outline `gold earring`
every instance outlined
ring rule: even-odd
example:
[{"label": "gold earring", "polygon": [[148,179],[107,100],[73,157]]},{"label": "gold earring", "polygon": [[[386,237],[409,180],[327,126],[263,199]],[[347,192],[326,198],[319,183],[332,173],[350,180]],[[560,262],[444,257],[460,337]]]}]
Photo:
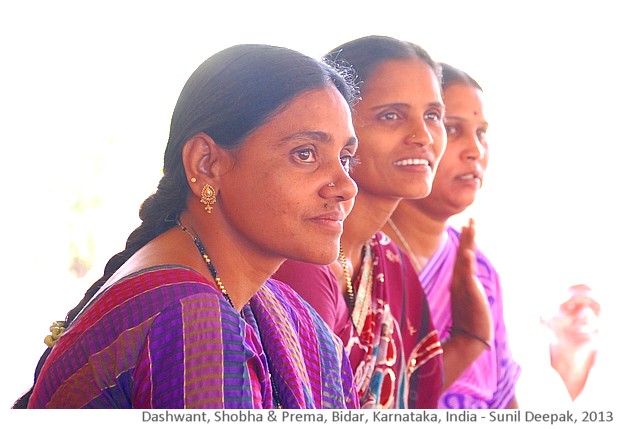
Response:
[{"label": "gold earring", "polygon": [[191,177],[190,182],[192,183],[196,183],[197,181],[197,179],[195,177]]},{"label": "gold earring", "polygon": [[209,214],[212,212],[213,206],[217,201],[216,196],[216,191],[211,185],[207,184],[202,188],[201,194],[201,198],[200,202],[205,204],[205,209]]}]

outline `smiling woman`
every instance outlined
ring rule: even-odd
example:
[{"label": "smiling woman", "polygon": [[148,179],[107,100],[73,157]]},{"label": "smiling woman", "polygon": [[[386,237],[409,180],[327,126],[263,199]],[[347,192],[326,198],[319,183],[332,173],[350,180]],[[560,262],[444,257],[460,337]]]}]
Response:
[{"label": "smiling woman", "polygon": [[[360,189],[354,207],[345,223],[339,260],[326,266],[287,261],[275,275],[292,286],[315,307],[343,341],[355,372],[355,378],[362,408],[433,408],[437,406],[442,380],[441,346],[429,315],[423,292],[407,256],[379,231],[402,198],[419,198],[428,195],[437,166],[445,147],[444,113],[438,67],[425,50],[412,43],[384,36],[369,36],[347,42],[329,52],[329,59],[351,65],[359,76],[362,99],[354,108],[353,122],[359,141],[358,157],[360,162],[351,172]],[[394,303],[389,303],[390,295],[394,296]]]},{"label": "smiling woman", "polygon": [[352,85],[334,68],[290,49],[261,45],[239,45],[224,50],[207,59],[189,78],[179,97],[173,116],[164,157],[164,171],[156,192],[145,200],[140,209],[141,225],[128,237],[125,249],[110,259],[102,276],[63,321],[57,322],[46,342],[49,347],[39,364],[34,388],[16,403],[16,407],[49,408],[354,408],[358,403],[352,381],[352,374],[340,342],[331,333],[319,316],[286,285],[268,278],[286,258],[326,264],[336,259],[343,220],[358,189],[348,174],[349,162],[357,147],[348,104],[355,99]]},{"label": "smiling woman", "polygon": [[401,201],[384,230],[408,253],[415,265],[428,299],[433,320],[443,344],[445,377],[444,388],[439,404],[440,408],[504,408],[516,405],[515,388],[521,367],[514,361],[508,342],[503,312],[503,298],[499,278],[493,266],[478,248],[472,249],[471,256],[476,279],[473,285],[454,282],[454,273],[464,235],[448,226],[449,219],[473,204],[484,177],[489,157],[486,133],[488,126],[483,107],[482,89],[478,83],[465,73],[447,64],[443,64],[443,98],[446,105],[445,125],[447,133],[447,147],[438,168],[430,195],[423,199]]}]

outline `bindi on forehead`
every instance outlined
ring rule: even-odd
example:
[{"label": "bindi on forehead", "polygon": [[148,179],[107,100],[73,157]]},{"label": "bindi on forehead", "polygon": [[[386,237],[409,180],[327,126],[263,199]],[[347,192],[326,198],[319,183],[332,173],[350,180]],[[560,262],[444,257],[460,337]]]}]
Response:
[{"label": "bindi on forehead", "polygon": [[479,111],[478,113],[478,111],[474,111],[473,114],[474,116],[478,116]]}]

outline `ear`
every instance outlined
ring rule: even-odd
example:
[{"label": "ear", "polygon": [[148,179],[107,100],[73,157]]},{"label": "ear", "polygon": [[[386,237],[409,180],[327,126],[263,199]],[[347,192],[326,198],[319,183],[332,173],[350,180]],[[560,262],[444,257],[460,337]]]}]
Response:
[{"label": "ear", "polygon": [[[219,182],[222,159],[222,153],[223,149],[219,147],[211,137],[204,133],[198,133],[188,140],[183,148],[182,155],[183,163],[187,180],[193,193],[198,196],[205,184],[209,184],[219,191]],[[192,182],[191,178],[196,178],[195,182]]]}]

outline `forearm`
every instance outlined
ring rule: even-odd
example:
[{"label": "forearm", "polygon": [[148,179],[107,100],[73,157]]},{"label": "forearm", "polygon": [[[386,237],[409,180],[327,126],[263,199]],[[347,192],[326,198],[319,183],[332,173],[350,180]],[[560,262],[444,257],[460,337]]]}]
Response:
[{"label": "forearm", "polygon": [[443,358],[444,376],[443,391],[447,390],[461,375],[486,349],[486,346],[480,341],[470,338],[457,335],[453,335],[446,340],[442,345],[443,349]]}]

